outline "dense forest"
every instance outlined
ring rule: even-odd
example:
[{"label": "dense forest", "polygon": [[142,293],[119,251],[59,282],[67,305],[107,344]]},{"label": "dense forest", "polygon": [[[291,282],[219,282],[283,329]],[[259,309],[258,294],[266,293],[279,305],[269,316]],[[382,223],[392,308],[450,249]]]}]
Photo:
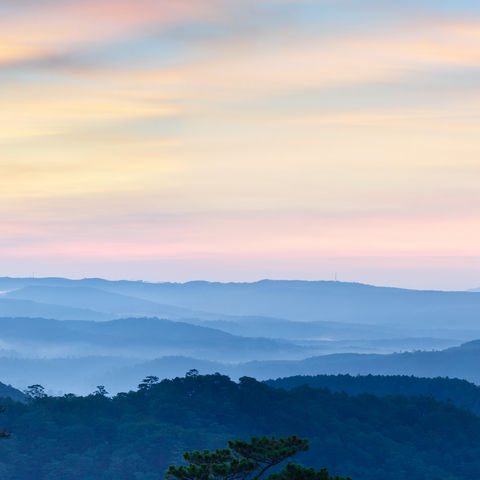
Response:
[{"label": "dense forest", "polygon": [[160,480],[169,464],[178,464],[184,451],[220,448],[231,438],[247,439],[253,436],[272,435],[296,435],[310,439],[311,450],[298,455],[298,463],[317,468],[327,467],[333,475],[372,480],[477,480],[480,469],[480,418],[451,404],[439,402],[431,398],[396,396],[377,397],[370,395],[352,396],[304,386],[287,390],[275,388],[245,376],[237,384],[221,374],[201,376],[191,371],[186,377],[158,382],[154,376],[142,382],[137,391],[122,393],[110,398],[102,388],[84,398],[71,395],[56,397],[45,396],[39,386],[31,390],[31,400],[23,403],[6,400],[2,401],[6,411],[1,420],[12,436],[0,442],[0,477],[4,480]]},{"label": "dense forest", "polygon": [[433,378],[422,378],[404,375],[366,375],[362,376],[342,375],[327,375],[305,376],[295,376],[266,381],[265,383],[278,388],[290,389],[304,385],[314,388],[327,388],[334,392],[344,392],[350,395],[356,395],[368,393],[377,396],[391,395],[420,396],[432,397],[440,401],[450,401],[458,407],[467,409],[480,416],[480,387],[465,380],[441,377]]}]

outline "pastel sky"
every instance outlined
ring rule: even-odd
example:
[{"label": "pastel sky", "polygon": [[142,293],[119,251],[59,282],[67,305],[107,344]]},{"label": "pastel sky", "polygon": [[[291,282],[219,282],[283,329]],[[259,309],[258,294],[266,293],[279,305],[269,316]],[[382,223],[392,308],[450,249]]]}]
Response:
[{"label": "pastel sky", "polygon": [[0,276],[53,275],[183,281],[196,279],[244,281],[265,278],[332,279],[336,271],[339,279],[408,287],[462,289],[480,286],[480,1],[458,0],[74,0],[0,0]]}]

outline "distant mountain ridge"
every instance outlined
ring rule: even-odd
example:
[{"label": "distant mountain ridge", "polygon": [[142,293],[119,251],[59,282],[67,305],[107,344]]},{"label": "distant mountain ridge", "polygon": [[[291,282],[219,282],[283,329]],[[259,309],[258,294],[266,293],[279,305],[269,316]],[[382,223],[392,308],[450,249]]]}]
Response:
[{"label": "distant mountain ridge", "polygon": [[0,316],[5,317],[36,317],[53,318],[65,320],[80,320],[101,321],[108,320],[110,316],[85,308],[79,308],[67,307],[59,305],[45,304],[26,299],[19,299],[11,298],[1,295],[0,298]]},{"label": "distant mountain ridge", "polygon": [[[198,362],[200,373],[213,373],[218,372],[229,375],[233,378],[248,376],[262,380],[301,375],[309,376],[322,374],[331,375],[347,374],[352,375],[410,375],[427,378],[444,377],[463,379],[480,386],[480,340],[467,343],[457,347],[436,351],[423,351],[388,354],[334,354],[311,357],[304,360],[254,361],[232,365],[224,364],[217,362]],[[151,374],[170,378],[169,374],[170,370],[174,376],[180,374],[179,367],[189,366],[195,369],[195,358],[162,358],[122,369],[117,370],[112,377],[122,379],[115,386],[121,389],[126,388],[127,382],[144,375]]]},{"label": "distant mountain ridge", "polygon": [[[67,365],[74,365],[87,389],[95,381],[107,383],[115,376],[114,389],[132,388],[126,376],[155,374],[149,368],[156,368],[167,375],[181,365],[198,361],[210,372],[221,371],[237,378],[248,375],[262,379],[301,374],[315,375],[320,373],[381,374],[410,374],[424,376],[453,376],[477,382],[480,378],[473,366],[480,362],[475,343],[465,345],[466,341],[480,338],[480,292],[450,292],[409,290],[340,282],[271,280],[248,283],[220,283],[199,281],[184,283],[154,283],[97,279],[72,280],[59,278],[4,278],[0,279],[0,373],[4,371],[8,382],[22,386],[42,380],[62,390],[60,378],[69,382]],[[51,370],[55,364],[60,373],[56,380]],[[83,367],[81,358],[96,358]],[[447,347],[465,344],[457,349]]]},{"label": "distant mountain ridge", "polygon": [[282,361],[248,362],[242,369],[244,374],[256,373],[257,377],[261,379],[298,375],[339,374],[364,375],[370,374],[381,375],[412,375],[420,377],[447,377],[464,379],[476,384],[480,384],[480,371],[478,367],[480,363],[480,341],[472,341],[459,346],[437,351],[425,351],[384,354],[336,354],[314,357],[299,361]]},{"label": "distant mountain ridge", "polygon": [[[8,291],[0,296],[0,310],[2,306],[1,302],[16,301],[18,305],[22,301],[29,305],[34,312],[36,308],[52,312],[52,318],[67,320],[103,320],[132,315],[138,316],[145,315],[166,316],[170,318],[178,318],[182,316],[190,316],[194,313],[188,309],[156,303],[151,301],[86,286],[27,285]],[[36,316],[45,316],[37,314]]]},{"label": "distant mountain ridge", "polygon": [[263,338],[240,337],[218,330],[177,321],[153,318],[130,318],[101,322],[77,321],[65,321],[37,318],[0,318],[0,340],[11,349],[19,352],[25,357],[53,357],[47,353],[51,350],[55,356],[73,356],[102,355],[135,357],[147,359],[167,355],[191,355],[203,358],[230,361],[241,361],[247,355],[259,358],[304,357],[311,349],[299,346],[286,341]]},{"label": "distant mountain ridge", "polygon": [[[39,290],[34,291],[29,287],[55,288],[91,288],[102,293],[104,299],[111,293],[129,298],[130,304],[126,304],[119,310],[142,310],[138,313],[161,315],[168,312],[158,313],[151,310],[155,304],[160,308],[185,309],[181,311],[171,310],[170,315],[186,315],[185,311],[206,312],[217,315],[254,316],[270,317],[298,321],[324,321],[366,324],[436,327],[480,329],[480,292],[453,292],[412,290],[328,281],[308,281],[264,280],[252,283],[220,283],[199,281],[183,283],[155,283],[94,279],[72,280],[57,278],[33,279],[0,278],[0,291],[17,290],[3,295],[3,297],[30,300],[40,299]],[[78,307],[78,302],[73,305],[65,300],[64,304]],[[47,295],[48,299],[55,300],[54,296]],[[119,305],[113,310],[118,313]],[[115,303],[112,298],[108,305]],[[44,294],[41,299],[46,299]]]},{"label": "distant mountain ridge", "polygon": [[463,379],[480,386],[480,341],[466,343],[462,346],[436,351],[424,351],[390,354],[334,354],[312,357],[302,360],[270,360],[252,361],[236,364],[198,358],[186,355],[167,355],[151,360],[145,360],[140,357],[110,356],[91,356],[42,359],[15,357],[5,357],[0,359],[0,378],[13,385],[24,388],[27,384],[42,383],[46,387],[55,391],[82,393],[93,391],[96,385],[105,385],[110,392],[127,391],[133,388],[147,375],[155,375],[161,378],[171,378],[182,375],[190,369],[197,369],[203,374],[219,372],[237,379],[244,376],[265,380],[302,375],[306,376],[347,374],[352,375],[404,375],[429,378],[444,377]]}]

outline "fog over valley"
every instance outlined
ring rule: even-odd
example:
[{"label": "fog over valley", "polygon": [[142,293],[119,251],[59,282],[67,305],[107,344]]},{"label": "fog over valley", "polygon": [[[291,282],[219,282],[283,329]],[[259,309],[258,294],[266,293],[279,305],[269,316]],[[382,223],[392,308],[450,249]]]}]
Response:
[{"label": "fog over valley", "polygon": [[261,379],[303,374],[401,374],[425,376],[454,376],[478,383],[480,379],[474,367],[480,353],[476,340],[480,339],[480,293],[405,290],[339,282],[263,281],[252,283],[227,283],[192,282],[184,284],[113,281],[98,279],[71,280],[60,278],[0,278],[0,379],[21,389],[39,382],[50,392],[87,394],[102,383],[113,393],[133,389],[144,376],[153,375],[163,378],[172,378],[194,367],[203,373],[222,372],[236,379],[246,375]]}]

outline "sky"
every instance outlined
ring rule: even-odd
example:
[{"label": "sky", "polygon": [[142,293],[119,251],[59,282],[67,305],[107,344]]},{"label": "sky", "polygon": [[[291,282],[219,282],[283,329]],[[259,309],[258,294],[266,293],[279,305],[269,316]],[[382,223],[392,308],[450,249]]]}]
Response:
[{"label": "sky", "polygon": [[334,279],[413,288],[462,289],[480,287],[480,2],[459,0],[316,0],[0,0],[0,276],[99,276],[113,279],[250,281],[265,278]]}]

